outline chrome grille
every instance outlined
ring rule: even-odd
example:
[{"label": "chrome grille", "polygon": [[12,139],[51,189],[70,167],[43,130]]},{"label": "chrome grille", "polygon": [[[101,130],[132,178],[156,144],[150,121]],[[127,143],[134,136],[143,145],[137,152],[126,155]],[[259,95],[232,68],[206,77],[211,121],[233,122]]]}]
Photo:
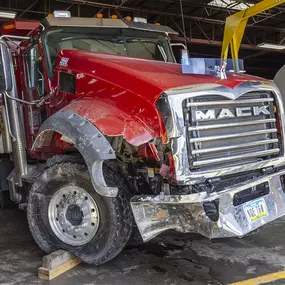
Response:
[{"label": "chrome grille", "polygon": [[[276,120],[274,111],[275,101],[272,93],[266,92],[251,92],[242,96],[235,100],[231,100],[224,97],[215,95],[190,98],[183,101],[184,118],[187,129],[187,144],[189,157],[189,161],[191,170],[207,170],[232,166],[266,160],[279,155],[280,151],[277,135]],[[237,116],[237,112],[242,108],[247,108],[244,110],[254,110],[254,108],[262,108],[265,105],[270,114],[259,113],[254,115],[253,111],[245,116]],[[214,117],[203,117],[198,120],[196,117],[197,112],[202,111],[205,115],[210,109]],[[219,113],[224,109],[228,110],[235,116],[229,117],[225,116],[219,117]]]}]

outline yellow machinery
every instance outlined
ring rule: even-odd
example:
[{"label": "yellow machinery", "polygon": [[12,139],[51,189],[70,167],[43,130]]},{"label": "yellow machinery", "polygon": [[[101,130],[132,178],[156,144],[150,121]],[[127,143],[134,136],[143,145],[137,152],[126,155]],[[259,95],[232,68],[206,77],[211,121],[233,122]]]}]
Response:
[{"label": "yellow machinery", "polygon": [[285,2],[285,0],[264,0],[244,10],[238,12],[230,16],[226,20],[222,50],[221,57],[222,67],[225,67],[227,60],[229,48],[230,47],[232,59],[233,59],[234,69],[237,73],[239,71],[238,56],[239,49],[241,44],[245,29],[249,18],[270,9],[279,5]]}]

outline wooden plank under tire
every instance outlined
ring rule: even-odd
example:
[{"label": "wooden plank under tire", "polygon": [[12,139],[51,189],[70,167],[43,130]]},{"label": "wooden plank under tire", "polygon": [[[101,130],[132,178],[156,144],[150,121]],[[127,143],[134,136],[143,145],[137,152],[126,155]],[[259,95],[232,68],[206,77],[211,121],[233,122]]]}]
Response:
[{"label": "wooden plank under tire", "polygon": [[51,280],[64,273],[73,268],[82,262],[83,261],[69,252],[62,250],[58,250],[56,251],[43,257],[43,262],[42,267],[38,268],[38,278],[44,280]]}]

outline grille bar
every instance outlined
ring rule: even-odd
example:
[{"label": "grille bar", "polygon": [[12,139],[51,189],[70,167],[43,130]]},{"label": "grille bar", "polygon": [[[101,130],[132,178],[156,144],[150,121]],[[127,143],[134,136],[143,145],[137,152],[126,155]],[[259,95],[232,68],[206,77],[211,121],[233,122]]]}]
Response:
[{"label": "grille bar", "polygon": [[236,145],[227,146],[221,147],[211,148],[194,150],[193,149],[192,154],[196,155],[197,154],[211,153],[216,152],[228,150],[230,150],[242,148],[257,146],[269,144],[276,143],[278,143],[278,139],[273,139],[269,140],[255,141],[253,142]]},{"label": "grille bar", "polygon": [[189,127],[188,130],[191,131],[195,131],[206,130],[223,128],[230,127],[246,126],[260,124],[271,123],[275,123],[276,121],[276,119],[272,119],[274,118],[270,119],[267,119],[250,121],[234,123],[223,124],[209,125],[199,126]]},{"label": "grille bar", "polygon": [[199,166],[203,166],[211,164],[215,164],[219,163],[224,162],[235,160],[241,160],[247,158],[256,157],[260,156],[261,157],[263,156],[275,154],[280,152],[280,149],[278,148],[274,148],[276,149],[273,149],[262,151],[255,152],[246,154],[231,156],[224,157],[215,159],[211,159],[200,161],[194,161],[193,164],[195,167]]},{"label": "grille bar", "polygon": [[[269,91],[254,91],[246,93],[235,99],[231,99],[220,95],[213,95],[192,97],[187,99],[183,102],[183,108],[187,138],[187,144],[189,164],[190,168],[194,171],[210,170],[220,167],[222,168],[235,165],[240,165],[257,162],[262,160],[266,161],[272,159],[280,154],[280,147],[276,124],[276,111],[274,93]],[[258,112],[255,110],[262,110]]]},{"label": "grille bar", "polygon": [[261,98],[259,99],[238,100],[235,100],[237,101],[231,100],[215,101],[197,102],[187,102],[186,106],[189,107],[200,107],[216,105],[231,105],[244,104],[261,103],[268,102],[272,102],[275,100],[272,98]]},{"label": "grille bar", "polygon": [[245,137],[248,136],[254,136],[262,134],[276,133],[277,131],[277,129],[275,128],[273,129],[268,129],[255,131],[239,133],[232,134],[226,135],[216,136],[204,137],[194,138],[190,138],[190,142],[193,143],[203,142],[208,141],[219,140],[223,140],[231,138]]}]

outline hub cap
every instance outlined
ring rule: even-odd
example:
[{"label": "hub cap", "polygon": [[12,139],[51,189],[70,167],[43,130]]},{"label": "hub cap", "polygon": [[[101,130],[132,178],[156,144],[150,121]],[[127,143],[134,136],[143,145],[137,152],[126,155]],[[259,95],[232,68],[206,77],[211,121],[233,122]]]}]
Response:
[{"label": "hub cap", "polygon": [[80,187],[74,186],[67,186],[57,191],[52,198],[49,205],[48,214],[49,222],[52,229],[56,236],[62,241],[67,244],[78,246],[88,243],[95,235],[99,226],[99,211],[96,203],[90,194]]}]

